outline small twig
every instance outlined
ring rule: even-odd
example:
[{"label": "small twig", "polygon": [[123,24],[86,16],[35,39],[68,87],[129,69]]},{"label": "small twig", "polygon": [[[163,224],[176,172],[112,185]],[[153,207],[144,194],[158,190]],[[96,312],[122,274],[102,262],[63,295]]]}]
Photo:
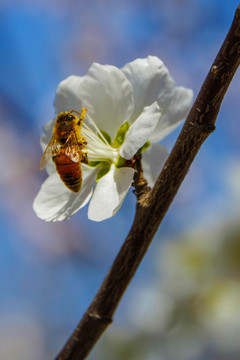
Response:
[{"label": "small twig", "polygon": [[55,360],[81,360],[85,358],[103,332],[112,321],[112,317],[122,296],[149,246],[161,222],[176,194],[191,164],[204,141],[215,128],[215,122],[221,103],[229,85],[239,65],[240,59],[240,5],[236,11],[232,25],[199,93],[173,149],[152,191],[147,191],[147,186],[141,178],[141,168],[135,178],[136,193],[138,198],[134,223],[110,270],[99,290],[76,329],[59,355]]},{"label": "small twig", "polygon": [[140,154],[135,157],[135,169],[136,171],[134,175],[134,179],[133,184],[132,184],[135,189],[133,192],[134,192],[137,198],[137,201],[143,203],[144,201],[144,199],[148,194],[151,189],[148,185],[147,181],[144,176],[141,162],[142,156],[141,154]]}]

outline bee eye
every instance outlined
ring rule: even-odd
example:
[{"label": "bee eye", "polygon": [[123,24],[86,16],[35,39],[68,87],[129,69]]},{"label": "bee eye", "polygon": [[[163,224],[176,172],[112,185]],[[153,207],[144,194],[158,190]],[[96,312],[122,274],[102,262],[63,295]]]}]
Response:
[{"label": "bee eye", "polygon": [[75,118],[71,115],[68,115],[67,120],[73,120]]}]

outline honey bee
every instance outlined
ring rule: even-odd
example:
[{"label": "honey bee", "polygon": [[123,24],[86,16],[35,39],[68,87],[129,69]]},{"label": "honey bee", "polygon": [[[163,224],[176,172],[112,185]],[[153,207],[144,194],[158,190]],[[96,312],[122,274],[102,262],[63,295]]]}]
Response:
[{"label": "honey bee", "polygon": [[[53,128],[53,135],[48,145],[45,150],[40,162],[40,170],[44,169],[48,162],[52,159],[56,166],[56,169],[62,181],[63,181],[67,188],[76,193],[80,191],[82,183],[82,172],[81,163],[88,163],[87,153],[82,151],[87,144],[84,137],[81,134],[81,124],[84,119],[87,109],[82,108],[82,113],[72,110],[68,112],[61,112],[56,118],[55,124]],[[73,113],[73,112],[79,115],[79,117]]]}]

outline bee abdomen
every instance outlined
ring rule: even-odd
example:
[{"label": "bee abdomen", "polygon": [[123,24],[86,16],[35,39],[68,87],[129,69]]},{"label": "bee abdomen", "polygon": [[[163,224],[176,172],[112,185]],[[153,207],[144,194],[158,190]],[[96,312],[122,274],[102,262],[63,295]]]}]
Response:
[{"label": "bee abdomen", "polygon": [[54,156],[53,160],[56,166],[57,171],[61,179],[64,183],[71,191],[75,192],[79,192],[81,188],[82,182],[82,176],[81,163],[76,163],[70,160],[67,156],[63,155],[59,155],[55,157]]}]

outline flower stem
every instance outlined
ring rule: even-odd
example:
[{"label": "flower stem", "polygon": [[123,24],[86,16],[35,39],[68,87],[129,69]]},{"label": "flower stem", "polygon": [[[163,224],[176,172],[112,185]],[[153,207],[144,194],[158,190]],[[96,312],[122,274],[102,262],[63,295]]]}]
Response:
[{"label": "flower stem", "polygon": [[80,360],[85,359],[97,340],[112,321],[112,317],[122,296],[148,248],[162,220],[174,198],[191,164],[204,141],[215,128],[215,122],[221,103],[231,81],[240,63],[240,5],[236,11],[232,25],[220,50],[210,70],[172,151],[152,190],[148,191],[147,185],[142,178],[141,166],[134,180],[138,200],[135,217],[132,227],[113,264],[96,295],[76,329],[59,355],[55,360]]}]

